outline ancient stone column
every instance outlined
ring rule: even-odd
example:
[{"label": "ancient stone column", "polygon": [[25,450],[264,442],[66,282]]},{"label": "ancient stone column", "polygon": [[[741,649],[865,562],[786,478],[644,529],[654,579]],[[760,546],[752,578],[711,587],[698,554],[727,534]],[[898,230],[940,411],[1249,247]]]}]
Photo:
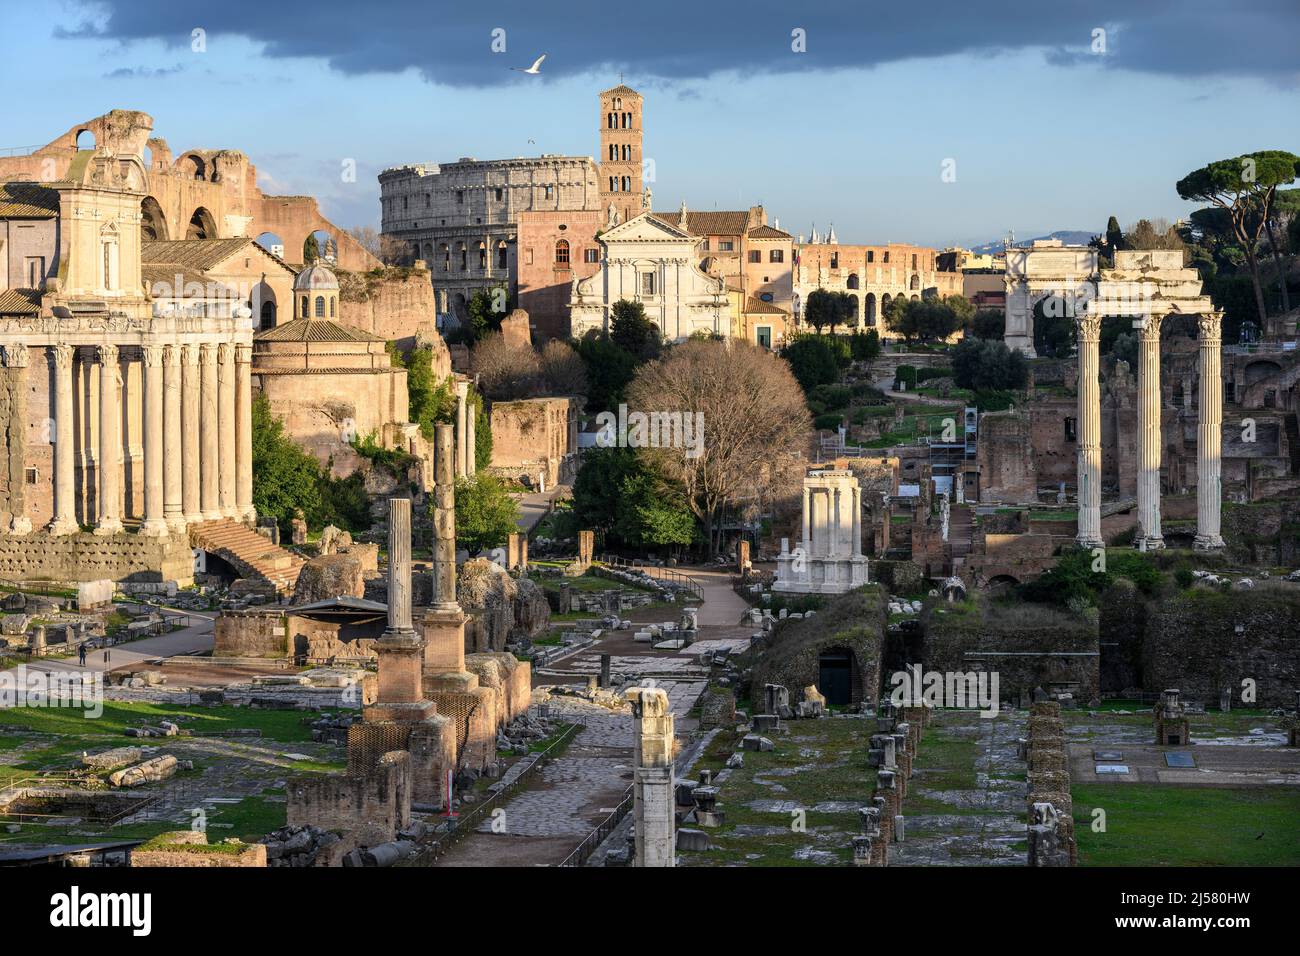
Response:
[{"label": "ancient stone column", "polygon": [[1221,312],[1198,315],[1199,373],[1200,386],[1197,441],[1197,532],[1193,546],[1198,550],[1215,550],[1225,546],[1221,534],[1221,455],[1222,427]]},{"label": "ancient stone column", "polygon": [[1149,314],[1139,332],[1138,388],[1138,460],[1137,493],[1139,528],[1134,544],[1144,551],[1164,548],[1161,531],[1160,494],[1161,442],[1160,328],[1163,317]]},{"label": "ancient stone column", "polygon": [[256,511],[253,504],[252,465],[251,374],[251,346],[244,344],[235,345],[235,416],[236,510],[239,520],[252,525],[256,519]]},{"label": "ancient stone column", "polygon": [[674,726],[667,693],[662,688],[634,687],[626,692],[632,707],[635,724],[635,746],[633,779],[635,846],[635,865],[639,867],[675,867],[675,819],[673,766]]},{"label": "ancient stone column", "polygon": [[167,536],[168,528],[164,518],[164,474],[163,451],[164,427],[163,402],[163,348],[158,345],[142,346],[144,383],[143,424],[145,484],[144,491],[144,520],[139,531],[142,535],[154,537]]},{"label": "ancient stone column", "polygon": [[433,568],[433,600],[435,609],[460,612],[456,597],[456,553],[454,499],[454,462],[455,450],[452,426],[438,423],[435,427],[435,477],[433,527],[434,543],[432,560]]},{"label": "ancient stone column", "polygon": [[202,464],[200,452],[200,414],[201,370],[199,345],[187,345],[180,347],[182,380],[182,399],[181,404],[182,436],[179,450],[182,464],[182,511],[187,525],[203,520],[201,498],[201,482]]},{"label": "ancient stone column", "polygon": [[95,530],[95,534],[108,535],[123,531],[120,517],[122,456],[120,391],[122,384],[118,347],[114,345],[99,346],[100,374],[100,408],[99,517]]},{"label": "ancient stone column", "polygon": [[222,516],[219,494],[218,381],[218,345],[211,343],[205,343],[200,346],[201,384],[200,406],[198,414],[201,446],[199,453],[201,486],[201,505],[202,517],[204,521],[219,520]]},{"label": "ancient stone column", "polygon": [[1101,429],[1099,373],[1099,340],[1101,315],[1085,312],[1077,318],[1078,346],[1078,408],[1079,430],[1078,463],[1078,525],[1076,541],[1082,548],[1104,547],[1101,531],[1100,507],[1101,499]]},{"label": "ancient stone column", "polygon": [[388,555],[388,624],[384,637],[404,637],[415,638],[412,622],[411,545],[411,502],[409,498],[389,498],[388,502],[389,510]]},{"label": "ancient stone column", "polygon": [[[7,530],[10,535],[19,536],[30,533],[33,529],[30,519],[26,514],[25,491],[25,442],[12,442],[10,448],[9,470],[10,482],[10,522]],[[26,422],[27,399],[26,372],[29,360],[28,347],[22,343],[8,343],[3,348],[4,369],[8,370],[11,421],[15,423]]]},{"label": "ancient stone column", "polygon": [[476,408],[474,404],[467,402],[465,419],[466,431],[465,474],[472,477],[476,472]]},{"label": "ancient stone column", "polygon": [[811,512],[812,508],[810,488],[805,484],[803,490],[802,513],[802,549],[806,561],[811,551]]},{"label": "ancient stone column", "polygon": [[164,424],[163,453],[164,483],[163,508],[166,525],[171,533],[183,533],[186,524],[183,509],[183,489],[182,466],[184,435],[181,416],[182,406],[182,388],[181,347],[174,345],[164,347],[163,362],[163,408]]},{"label": "ancient stone column", "polygon": [[72,378],[75,350],[72,346],[62,344],[51,347],[50,352],[55,381],[55,392],[53,405],[55,449],[54,460],[54,514],[48,529],[49,533],[59,535],[76,532],[79,528],[75,515],[74,439],[73,418],[73,391]]},{"label": "ancient stone column", "polygon": [[466,449],[468,383],[458,379],[455,383],[456,398],[455,457],[455,474],[458,478],[468,475]]},{"label": "ancient stone column", "polygon": [[236,503],[236,419],[234,347],[231,343],[221,343],[218,348],[218,428],[219,444],[218,461],[219,473],[218,490],[220,511],[223,517],[239,518]]}]

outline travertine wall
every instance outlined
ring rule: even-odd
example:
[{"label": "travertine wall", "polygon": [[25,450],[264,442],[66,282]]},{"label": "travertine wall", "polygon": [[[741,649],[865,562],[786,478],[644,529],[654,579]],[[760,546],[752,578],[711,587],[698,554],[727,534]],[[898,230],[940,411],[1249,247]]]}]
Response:
[{"label": "travertine wall", "polygon": [[73,583],[106,579],[110,580],[143,583],[175,580],[181,587],[193,584],[193,557],[188,542],[182,534],[163,538],[150,538],[127,532],[105,536],[84,532],[59,536],[36,533],[20,537],[0,535],[0,577],[15,580],[47,580]]},{"label": "travertine wall", "polygon": [[291,650],[285,616],[278,611],[264,610],[247,610],[243,611],[225,611],[218,615],[214,622],[214,642],[213,657],[255,657],[276,658],[288,656]]}]

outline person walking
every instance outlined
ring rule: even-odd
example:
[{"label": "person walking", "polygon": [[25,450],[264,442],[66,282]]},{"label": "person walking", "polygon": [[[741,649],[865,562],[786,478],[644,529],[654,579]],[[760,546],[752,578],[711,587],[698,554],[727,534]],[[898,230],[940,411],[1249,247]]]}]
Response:
[{"label": "person walking", "polygon": [[80,666],[85,667],[87,658],[87,650],[85,645],[83,642],[79,647],[79,660]]}]

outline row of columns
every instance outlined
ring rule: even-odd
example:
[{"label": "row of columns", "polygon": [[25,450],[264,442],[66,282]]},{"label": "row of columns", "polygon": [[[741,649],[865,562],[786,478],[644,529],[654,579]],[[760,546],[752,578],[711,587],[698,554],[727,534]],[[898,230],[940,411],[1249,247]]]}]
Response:
[{"label": "row of columns", "polygon": [[[183,532],[188,524],[225,518],[250,522],[255,516],[252,500],[251,387],[251,345],[228,343],[142,345],[143,370],[144,510],[140,534],[159,537]],[[123,461],[120,350],[116,344],[96,346],[99,367],[99,447],[95,460],[99,483],[95,534],[108,535],[122,531],[121,509]],[[50,347],[55,382],[53,408],[55,427],[54,514],[48,530],[55,535],[79,531],[75,510],[73,403],[74,346],[61,344]]]},{"label": "row of columns", "polygon": [[[1194,546],[1202,551],[1224,547],[1221,535],[1221,430],[1222,424],[1221,315],[1215,312],[1198,315],[1200,399],[1198,418],[1197,464],[1198,521]],[[1165,547],[1161,529],[1161,442],[1160,331],[1162,315],[1145,316],[1139,329],[1138,398],[1137,498],[1139,526],[1134,545],[1146,551]],[[1101,430],[1099,364],[1100,314],[1086,313],[1077,319],[1079,366],[1078,399],[1079,440],[1078,453],[1078,523],[1076,541],[1083,548],[1105,547],[1101,531]]]}]

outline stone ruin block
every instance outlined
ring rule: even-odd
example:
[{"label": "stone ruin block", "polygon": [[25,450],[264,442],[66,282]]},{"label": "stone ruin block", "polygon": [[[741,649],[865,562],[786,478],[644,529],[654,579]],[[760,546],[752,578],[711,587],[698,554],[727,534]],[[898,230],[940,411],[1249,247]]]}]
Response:
[{"label": "stone ruin block", "polygon": [[765,752],[772,751],[774,746],[771,740],[756,734],[749,734],[742,738],[741,745],[743,750],[757,752]]},{"label": "stone ruin block", "polygon": [[764,686],[764,712],[787,720],[793,716],[789,701],[789,690],[782,685],[769,683]]},{"label": "stone ruin block", "polygon": [[1180,701],[1180,693],[1178,689],[1167,689],[1162,693],[1162,698],[1153,709],[1155,736],[1155,744],[1165,746],[1184,746],[1190,744],[1189,723],[1186,706]]},{"label": "stone ruin block", "polygon": [[173,776],[179,767],[177,759],[170,755],[162,755],[113,773],[108,777],[110,785],[117,787],[131,788],[149,783],[160,782]]},{"label": "stone ruin block", "polygon": [[287,784],[287,824],[292,825],[310,825],[343,833],[356,846],[373,846],[393,840],[398,832],[409,826],[411,821],[411,759],[406,751],[391,751],[384,754],[370,767],[359,773],[332,774],[290,778]]}]

